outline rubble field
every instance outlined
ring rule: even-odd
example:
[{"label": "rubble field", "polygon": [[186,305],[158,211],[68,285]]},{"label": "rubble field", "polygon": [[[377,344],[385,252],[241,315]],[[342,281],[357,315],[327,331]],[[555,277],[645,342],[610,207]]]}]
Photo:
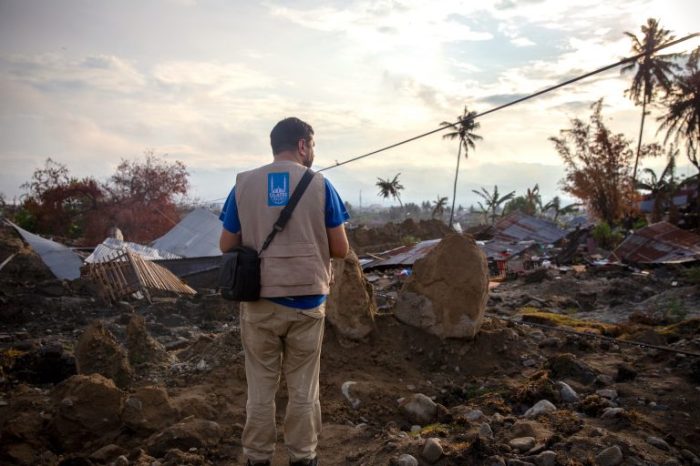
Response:
[{"label": "rubble field", "polygon": [[[580,272],[548,270],[492,286],[483,325],[473,340],[439,338],[397,320],[392,309],[402,281],[389,270],[372,278],[379,311],[370,335],[359,341],[342,338],[331,325],[327,326],[322,356],[321,397],[324,424],[318,452],[323,465],[700,465],[700,288],[692,270],[661,268],[642,274],[621,268],[603,267]],[[55,280],[40,260],[10,229],[0,227],[0,262],[16,253],[0,274],[0,465],[243,465],[240,437],[245,419],[246,384],[236,305],[206,292],[190,297],[154,297],[152,304],[135,300],[109,305],[98,302],[91,284],[81,280]],[[278,443],[273,465],[287,465],[281,426],[287,398],[283,378],[277,400]]]}]

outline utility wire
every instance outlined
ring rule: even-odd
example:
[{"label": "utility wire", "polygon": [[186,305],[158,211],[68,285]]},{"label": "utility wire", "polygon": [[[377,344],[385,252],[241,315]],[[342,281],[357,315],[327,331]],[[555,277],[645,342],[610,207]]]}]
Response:
[{"label": "utility wire", "polygon": [[[649,53],[641,53],[634,56],[626,58],[622,60],[595,70],[526,96],[477,114],[472,119],[478,118],[547,93],[589,77],[638,59]],[[317,170],[320,171],[326,171],[376,154],[425,137],[452,127],[462,122],[461,120],[449,125],[445,125],[438,128],[396,143],[389,145],[373,151],[341,162],[337,162],[333,165]],[[656,48],[650,54],[685,41],[695,37],[699,37],[700,33],[695,33],[673,41]]]}]

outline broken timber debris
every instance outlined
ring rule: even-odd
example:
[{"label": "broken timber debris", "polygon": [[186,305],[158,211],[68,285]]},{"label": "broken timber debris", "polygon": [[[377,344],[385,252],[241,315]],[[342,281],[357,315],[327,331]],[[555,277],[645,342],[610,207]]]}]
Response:
[{"label": "broken timber debris", "polygon": [[104,257],[103,261],[87,264],[81,269],[82,274],[97,284],[103,299],[114,302],[123,297],[140,291],[147,299],[151,301],[149,290],[157,290],[174,292],[180,294],[195,295],[196,291],[184,283],[170,271],[135,254],[126,249]]}]

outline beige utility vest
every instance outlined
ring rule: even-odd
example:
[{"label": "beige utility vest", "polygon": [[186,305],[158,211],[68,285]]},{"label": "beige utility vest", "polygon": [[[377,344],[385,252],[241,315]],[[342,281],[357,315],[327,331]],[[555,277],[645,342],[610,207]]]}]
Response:
[{"label": "beige utility vest", "polygon": [[[330,254],[325,224],[325,183],[322,174],[316,173],[297,205],[283,231],[279,232],[261,256],[261,297],[282,297],[329,294],[330,273]],[[243,245],[259,251],[282,210],[307,168],[292,161],[276,161],[270,164],[237,175],[235,192]]]}]

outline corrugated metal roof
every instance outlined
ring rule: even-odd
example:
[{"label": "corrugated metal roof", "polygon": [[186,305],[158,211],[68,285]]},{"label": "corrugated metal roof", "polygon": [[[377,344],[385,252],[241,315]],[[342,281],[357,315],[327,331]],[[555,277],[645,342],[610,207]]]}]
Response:
[{"label": "corrugated metal roof", "polygon": [[41,258],[55,276],[60,279],[67,279],[72,280],[80,277],[80,268],[82,264],[82,260],[79,255],[67,247],[59,243],[47,239],[29,232],[16,225],[8,220],[4,220],[13,227]]},{"label": "corrugated metal roof", "polygon": [[506,242],[517,242],[531,240],[539,243],[548,244],[554,243],[566,236],[566,232],[562,229],[558,227],[555,223],[545,219],[537,218],[517,211],[510,214],[496,223],[495,228],[496,231],[494,239]]},{"label": "corrugated metal roof", "polygon": [[419,259],[424,257],[442,240],[438,239],[433,239],[420,242],[416,244],[408,246],[404,246],[379,254],[384,258],[369,262],[363,266],[364,270],[379,268],[385,268],[405,266],[411,266]]},{"label": "corrugated metal roof", "polygon": [[[383,259],[376,259],[368,262],[362,265],[363,270],[368,270],[384,268],[401,267],[412,266],[417,260],[426,256],[442,240],[438,239],[434,239],[420,242],[410,246],[405,246],[384,252],[378,255]],[[508,260],[518,256],[527,250],[539,246],[533,242],[522,242],[516,243],[494,240],[486,242],[477,241],[477,243],[484,252],[489,260]]]},{"label": "corrugated metal roof", "polygon": [[215,214],[205,208],[197,208],[191,212],[169,231],[164,235],[153,242],[152,246],[157,249],[171,252],[182,257],[199,257],[220,256],[219,241],[222,229],[222,223]]},{"label": "corrugated metal roof", "polygon": [[639,230],[625,239],[613,252],[614,256],[624,261],[643,264],[662,264],[691,262],[700,260],[700,236],[674,226],[666,222],[660,222]]},{"label": "corrugated metal roof", "polygon": [[176,259],[180,258],[178,255],[165,251],[142,245],[135,243],[123,241],[112,237],[108,237],[100,244],[92,252],[85,260],[86,263],[96,263],[108,260],[108,257],[119,251],[128,250],[139,255],[146,260],[169,259]]}]

